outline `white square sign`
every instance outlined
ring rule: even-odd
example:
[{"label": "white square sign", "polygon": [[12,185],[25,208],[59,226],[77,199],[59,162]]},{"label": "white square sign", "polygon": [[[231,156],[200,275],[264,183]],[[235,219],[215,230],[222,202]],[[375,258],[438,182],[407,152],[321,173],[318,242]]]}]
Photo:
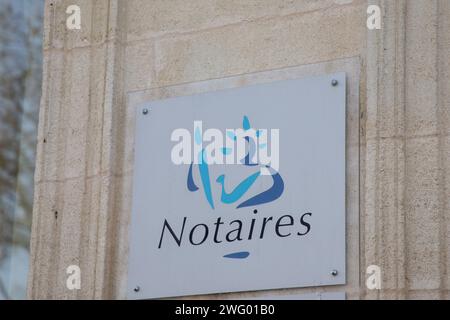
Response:
[{"label": "white square sign", "polygon": [[345,284],[345,134],[346,78],[344,72],[302,79],[288,80],[148,102],[137,107],[133,201],[131,225],[128,283],[128,298],[137,299],[284,288]]}]

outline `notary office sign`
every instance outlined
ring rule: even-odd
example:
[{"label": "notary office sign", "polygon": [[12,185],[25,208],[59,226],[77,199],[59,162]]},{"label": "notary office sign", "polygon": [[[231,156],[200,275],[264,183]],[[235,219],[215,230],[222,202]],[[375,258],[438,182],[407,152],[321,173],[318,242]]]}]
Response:
[{"label": "notary office sign", "polygon": [[148,102],[138,107],[136,125],[133,203],[131,222],[128,280],[128,298],[133,299],[168,297],[201,294],[341,284],[345,281],[345,73],[339,73],[300,79],[273,82]]}]

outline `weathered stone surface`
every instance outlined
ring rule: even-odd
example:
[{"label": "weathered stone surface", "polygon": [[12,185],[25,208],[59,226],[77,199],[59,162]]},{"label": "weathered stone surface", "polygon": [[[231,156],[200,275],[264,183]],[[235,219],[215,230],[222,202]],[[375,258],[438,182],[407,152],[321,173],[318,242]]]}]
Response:
[{"label": "weathered stone surface", "polygon": [[[134,92],[145,89],[143,96],[163,97],[216,88],[230,76],[229,85],[238,86],[265,80],[291,77],[300,69],[308,73],[321,64],[321,72],[330,72],[341,65],[360,77],[349,79],[353,85],[347,94],[351,108],[347,110],[347,180],[353,182],[347,185],[348,285],[337,288],[314,288],[215,295],[207,298],[236,298],[345,290],[348,299],[449,298],[450,287],[450,159],[450,3],[446,0],[343,0],[191,1],[95,0],[48,0],[46,4],[44,78],[39,128],[29,283],[29,298],[125,298],[128,238],[132,190],[134,111],[131,107],[139,101]],[[82,289],[70,292],[66,287],[66,267],[77,263],[82,269]],[[82,10],[82,30],[67,30],[65,8],[70,4],[78,4]],[[382,273],[382,290],[369,290],[365,287],[366,267],[373,264],[380,266]],[[367,4],[378,4],[382,9],[382,30],[366,30]]]},{"label": "weathered stone surface", "polygon": [[177,0],[173,1],[157,0],[130,0],[127,10],[127,20],[129,21],[127,29],[129,40],[137,40],[173,34],[186,33],[201,30],[212,29],[231,24],[237,24],[277,16],[285,16],[290,14],[310,12],[334,7],[339,4],[345,4],[353,1],[333,0],[270,0],[258,1],[254,0],[246,1],[233,0],[223,1],[209,0],[189,1]]}]

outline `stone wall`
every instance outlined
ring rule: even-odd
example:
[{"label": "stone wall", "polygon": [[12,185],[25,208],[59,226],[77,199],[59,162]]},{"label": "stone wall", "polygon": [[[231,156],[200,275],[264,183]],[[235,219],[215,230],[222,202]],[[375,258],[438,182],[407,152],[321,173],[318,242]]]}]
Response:
[{"label": "stone wall", "polygon": [[[357,197],[349,203],[357,208],[358,217],[347,220],[347,230],[353,236],[348,240],[347,269],[348,284],[344,286],[214,295],[209,298],[234,298],[321,292],[345,291],[348,299],[397,298],[449,298],[449,259],[450,117],[450,4],[448,0],[267,0],[263,1],[211,0],[53,0],[46,3],[45,21],[43,94],[40,115],[32,240],[32,256],[28,290],[30,298],[90,299],[125,298],[129,222],[131,207],[134,117],[130,101],[135,93],[142,90],[163,91],[168,88],[197,82],[315,64],[332,65],[340,61],[351,61],[358,69],[359,108],[352,109],[346,119],[359,125],[359,130],[348,132],[347,138],[357,149],[348,172],[357,172]],[[367,265],[380,265],[382,273],[382,290],[367,290],[365,284]],[[82,272],[82,289],[71,291],[66,288],[66,267],[73,264],[79,265]],[[72,3],[81,7],[82,30],[67,30],[65,9]],[[381,6],[383,23],[381,30],[368,30],[366,9],[370,3]]]}]

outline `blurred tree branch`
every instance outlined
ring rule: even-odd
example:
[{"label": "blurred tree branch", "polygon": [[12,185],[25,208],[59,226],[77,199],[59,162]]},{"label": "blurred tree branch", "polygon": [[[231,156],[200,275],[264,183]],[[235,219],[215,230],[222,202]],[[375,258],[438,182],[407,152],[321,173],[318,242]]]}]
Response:
[{"label": "blurred tree branch", "polygon": [[[42,29],[44,0],[0,0],[0,153],[0,267],[8,259],[8,255],[12,254],[14,248],[22,248],[28,251],[31,225],[34,177],[35,154],[38,114],[41,93],[42,73]],[[0,273],[0,295],[7,298],[12,296],[4,282],[8,278],[8,274],[3,280]]]}]

